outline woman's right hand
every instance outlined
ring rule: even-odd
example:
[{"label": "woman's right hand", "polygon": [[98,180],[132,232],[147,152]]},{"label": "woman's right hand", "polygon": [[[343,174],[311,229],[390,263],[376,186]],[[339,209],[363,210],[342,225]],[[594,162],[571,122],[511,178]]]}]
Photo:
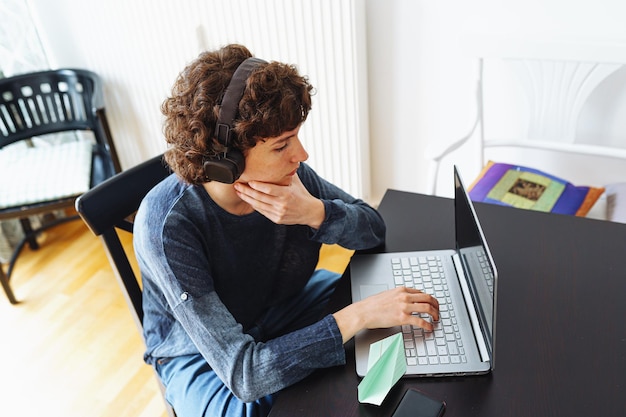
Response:
[{"label": "woman's right hand", "polygon": [[344,343],[351,339],[357,332],[363,329],[386,328],[402,325],[411,325],[432,330],[432,324],[420,317],[417,313],[428,313],[435,321],[439,321],[439,303],[434,297],[417,289],[402,287],[398,287],[366,298],[350,305],[335,313],[334,317],[341,332]]}]

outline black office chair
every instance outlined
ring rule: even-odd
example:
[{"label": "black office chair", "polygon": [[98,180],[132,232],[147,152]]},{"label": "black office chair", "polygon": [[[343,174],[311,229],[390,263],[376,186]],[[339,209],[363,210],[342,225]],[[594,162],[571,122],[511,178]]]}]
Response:
[{"label": "black office chair", "polygon": [[[160,155],[120,173],[98,185],[79,197],[76,201],[76,210],[93,233],[101,239],[112,267],[136,325],[143,339],[143,320],[142,293],[140,279],[131,266],[130,259],[135,256],[131,248],[125,248],[120,239],[120,233],[132,233],[134,215],[144,197],[150,189],[170,174],[169,169]],[[168,416],[176,416],[170,405],[165,400]],[[158,376],[156,377],[163,393],[163,386]]]},{"label": "black office chair", "polygon": [[[79,219],[77,215],[64,216],[64,210],[73,207],[77,197],[95,185],[112,176],[121,170],[106,117],[101,82],[98,76],[90,71],[74,69],[59,69],[19,75],[0,80],[0,221],[19,218],[24,236],[14,248],[6,272],[0,265],[0,281],[11,303],[17,303],[9,282],[16,260],[27,242],[32,249],[38,249],[37,237],[42,231],[68,221]],[[45,214],[42,225],[32,228],[30,216]],[[93,138],[85,132],[93,132]]]}]

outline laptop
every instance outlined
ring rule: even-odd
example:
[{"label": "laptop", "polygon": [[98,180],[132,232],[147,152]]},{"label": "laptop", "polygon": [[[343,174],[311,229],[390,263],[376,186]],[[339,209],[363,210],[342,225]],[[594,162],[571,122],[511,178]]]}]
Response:
[{"label": "laptop", "polygon": [[355,336],[356,371],[359,376],[366,376],[371,344],[394,334],[402,332],[407,364],[406,376],[427,376],[472,375],[490,373],[494,368],[494,352],[496,313],[497,271],[473,205],[455,165],[454,170],[454,212],[456,248],[445,250],[353,255],[350,265],[352,300],[356,302],[368,296],[399,286],[414,287],[433,295],[440,303],[440,320],[435,322],[425,313],[421,317],[434,323],[435,330],[431,332],[412,326],[400,326],[387,329],[363,330]]}]

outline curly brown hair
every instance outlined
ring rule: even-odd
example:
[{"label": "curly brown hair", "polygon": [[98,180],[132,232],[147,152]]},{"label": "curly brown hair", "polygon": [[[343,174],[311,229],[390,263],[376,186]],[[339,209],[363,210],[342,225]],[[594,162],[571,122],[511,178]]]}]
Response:
[{"label": "curly brown hair", "polygon": [[[194,185],[206,182],[203,167],[204,158],[224,151],[223,147],[214,139],[214,130],[225,90],[238,66],[253,54],[243,45],[232,44],[211,52],[203,52],[180,73],[172,88],[171,95],[162,103],[161,110],[165,117],[164,132],[168,148],[165,154],[166,163],[185,181]],[[306,77],[300,75],[294,66],[277,62],[272,62],[257,66],[247,79],[244,94],[239,103],[239,113],[233,125],[234,135],[230,146],[243,152],[255,146],[260,139],[278,136],[287,131],[292,130],[305,121],[311,108],[311,97],[313,90]]]}]

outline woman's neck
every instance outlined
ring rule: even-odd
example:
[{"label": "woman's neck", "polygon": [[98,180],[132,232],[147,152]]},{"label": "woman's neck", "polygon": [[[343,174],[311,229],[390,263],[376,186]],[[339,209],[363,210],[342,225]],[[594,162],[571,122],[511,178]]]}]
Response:
[{"label": "woman's neck", "polygon": [[250,205],[239,198],[236,193],[232,184],[226,184],[215,181],[209,181],[211,182],[204,183],[203,186],[211,198],[222,208],[229,213],[240,216],[248,214],[254,211]]}]

